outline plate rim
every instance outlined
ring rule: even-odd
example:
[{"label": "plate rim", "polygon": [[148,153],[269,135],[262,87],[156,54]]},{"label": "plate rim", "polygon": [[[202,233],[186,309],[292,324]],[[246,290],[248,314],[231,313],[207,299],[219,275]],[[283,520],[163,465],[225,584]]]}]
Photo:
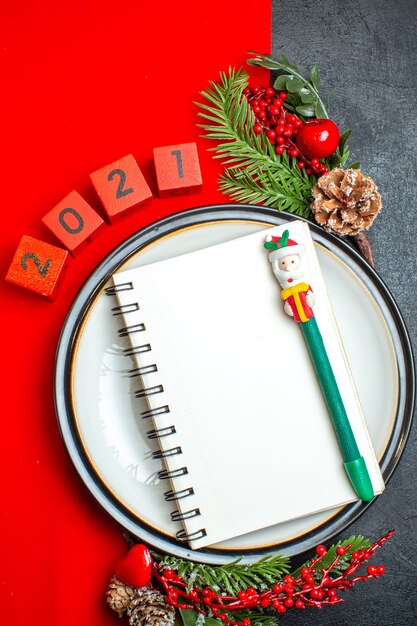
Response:
[{"label": "plate rim", "polygon": [[[273,209],[253,205],[213,204],[187,209],[160,219],[137,231],[115,247],[95,268],[79,290],[63,323],[56,351],[54,377],[54,398],[57,421],[64,445],[72,463],[88,490],[103,507],[119,524],[157,549],[161,549],[158,539],[170,547],[161,548],[171,554],[203,562],[225,563],[238,556],[243,556],[245,561],[252,561],[262,555],[279,552],[294,555],[302,554],[314,545],[325,541],[342,532],[365,512],[372,503],[355,502],[344,507],[335,515],[310,531],[276,545],[277,550],[270,546],[245,549],[230,549],[208,548],[192,551],[185,545],[170,540],[156,529],[150,531],[113,496],[91,464],[85,452],[73,416],[72,405],[67,391],[70,386],[72,356],[83,321],[100,291],[113,272],[131,256],[162,237],[195,225],[213,222],[265,222],[273,225],[298,219],[307,222],[318,240],[324,240],[327,250],[339,249],[357,265],[382,298],[395,325],[401,345],[393,345],[397,356],[399,349],[404,359],[405,381],[400,384],[398,403],[392,431],[380,463],[386,485],[395,471],[407,443],[413,419],[415,399],[415,375],[413,353],[407,328],[397,304],[388,288],[374,269],[345,241],[326,232],[322,228],[306,219],[286,213],[280,213]],[[400,399],[402,386],[406,391],[401,407]]]}]

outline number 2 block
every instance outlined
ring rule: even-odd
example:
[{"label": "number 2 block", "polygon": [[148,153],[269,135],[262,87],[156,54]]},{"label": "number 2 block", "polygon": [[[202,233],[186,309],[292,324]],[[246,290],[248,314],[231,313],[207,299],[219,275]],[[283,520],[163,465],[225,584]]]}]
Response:
[{"label": "number 2 block", "polygon": [[25,235],[23,236],[15,253],[13,259],[6,276],[7,281],[36,293],[50,299],[54,299],[70,257],[67,251],[37,239]]},{"label": "number 2 block", "polygon": [[160,197],[180,195],[201,191],[202,185],[202,181],[196,143],[187,143],[172,146],[155,148],[153,152],[158,187]]},{"label": "number 2 block", "polygon": [[106,224],[101,218],[83,198],[78,192],[72,191],[41,220],[73,255],[81,251],[101,230]]},{"label": "number 2 block", "polygon": [[102,203],[110,222],[114,223],[139,208],[143,207],[151,201],[152,193],[148,185],[133,156],[130,154],[117,161],[98,170],[90,175],[92,183]]}]

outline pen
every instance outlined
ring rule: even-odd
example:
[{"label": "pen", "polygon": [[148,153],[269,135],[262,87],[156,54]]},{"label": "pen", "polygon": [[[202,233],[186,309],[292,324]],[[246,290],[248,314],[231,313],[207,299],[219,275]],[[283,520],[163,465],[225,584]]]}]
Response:
[{"label": "pen", "polygon": [[373,486],[364,459],[361,455],[351,426],[318,325],[313,312],[314,298],[313,290],[305,279],[306,274],[305,261],[305,247],[289,238],[289,231],[285,230],[281,237],[267,236],[264,247],[270,251],[269,258],[275,276],[279,282],[282,289],[281,297],[284,301],[284,311],[298,323],[305,340],[333,425],[339,444],[344,462],[344,467],[352,485],[359,498],[365,501],[370,501],[374,496]]}]

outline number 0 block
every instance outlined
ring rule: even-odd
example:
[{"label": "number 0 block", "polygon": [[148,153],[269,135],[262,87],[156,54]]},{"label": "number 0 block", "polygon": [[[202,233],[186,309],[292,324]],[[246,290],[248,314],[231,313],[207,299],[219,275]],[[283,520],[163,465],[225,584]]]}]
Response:
[{"label": "number 0 block", "polygon": [[25,235],[23,236],[15,253],[7,274],[5,279],[9,282],[24,288],[50,299],[54,299],[70,257],[67,251],[37,239]]},{"label": "number 0 block", "polygon": [[139,208],[140,208],[151,202],[152,193],[134,157],[130,154],[117,161],[98,170],[90,175],[92,183],[102,203],[110,222],[114,223]]},{"label": "number 0 block", "polygon": [[105,222],[101,218],[83,198],[78,192],[72,191],[42,219],[43,222],[70,252],[74,255],[80,252],[101,230],[105,226]]},{"label": "number 0 block", "polygon": [[180,195],[201,191],[202,185],[202,180],[196,144],[194,143],[187,143],[172,146],[155,148],[153,152],[158,187],[160,197]]}]

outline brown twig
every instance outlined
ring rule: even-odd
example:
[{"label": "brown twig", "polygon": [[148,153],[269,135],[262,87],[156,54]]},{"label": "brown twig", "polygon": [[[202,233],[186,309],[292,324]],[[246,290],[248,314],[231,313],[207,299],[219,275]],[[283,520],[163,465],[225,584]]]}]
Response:
[{"label": "brown twig", "polygon": [[366,232],[363,231],[353,236],[351,236],[359,250],[362,255],[372,268],[376,267],[375,266],[374,256],[372,246]]}]

